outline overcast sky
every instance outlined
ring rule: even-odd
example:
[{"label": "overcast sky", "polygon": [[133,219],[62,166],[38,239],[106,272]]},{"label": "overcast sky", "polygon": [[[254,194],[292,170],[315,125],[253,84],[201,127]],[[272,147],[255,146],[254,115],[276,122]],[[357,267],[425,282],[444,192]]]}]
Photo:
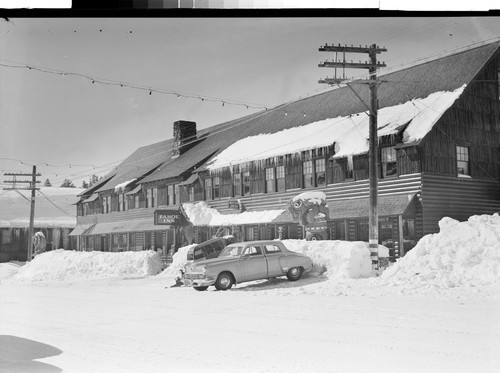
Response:
[{"label": "overcast sky", "polygon": [[[475,43],[500,37],[500,19],[488,17],[358,18],[285,18],[135,18],[127,19],[83,18],[13,18],[8,21],[0,20],[0,64],[17,66],[28,65],[95,77],[96,83],[82,76],[43,73],[33,69],[0,66],[0,158],[11,158],[16,160],[0,159],[0,170],[29,172],[32,168],[19,162],[38,164],[42,182],[48,177],[57,187],[67,176],[78,186],[93,173],[103,176],[114,165],[139,147],[171,138],[173,122],[181,119],[195,121],[199,129],[252,113],[257,110],[244,106],[273,106],[331,88],[317,83],[318,79],[333,75],[331,70],[318,68],[318,63],[334,56],[317,51],[325,43],[369,44],[376,43],[389,49],[379,57],[392,70],[421,59]],[[145,90],[100,84],[104,80],[140,86]],[[160,94],[157,90],[182,94]],[[183,98],[183,94],[201,98]],[[207,98],[221,99],[211,103]],[[229,105],[239,101],[244,105]]]}]

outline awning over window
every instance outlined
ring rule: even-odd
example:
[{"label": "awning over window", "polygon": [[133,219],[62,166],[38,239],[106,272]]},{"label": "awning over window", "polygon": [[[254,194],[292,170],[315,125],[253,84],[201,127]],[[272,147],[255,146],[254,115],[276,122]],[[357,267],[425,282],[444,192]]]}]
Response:
[{"label": "awning over window", "polygon": [[154,225],[153,219],[139,219],[135,220],[118,222],[100,223],[96,224],[92,229],[88,229],[83,235],[98,235],[103,234],[124,233],[128,233],[148,231],[155,231],[168,229],[169,227],[164,225],[162,226]]},{"label": "awning over window", "polygon": [[[356,218],[368,218],[369,214],[369,197],[361,198],[340,200],[328,201],[327,204],[329,211],[329,216],[330,220]],[[416,194],[401,194],[397,195],[389,195],[379,196],[377,205],[378,215],[381,216],[396,216],[405,214],[416,198]],[[285,223],[294,222],[290,213],[287,211],[274,220],[273,223]]]},{"label": "awning over window", "polygon": [[141,185],[137,186],[135,186],[137,187],[132,190],[124,194],[127,195],[132,195],[138,193],[141,189]]},{"label": "awning over window", "polygon": [[90,225],[78,225],[70,232],[69,236],[77,236],[82,235],[84,231],[90,227]]},{"label": "awning over window", "polygon": [[190,185],[194,183],[199,177],[200,176],[196,173],[197,174],[192,174],[188,179],[178,184],[180,186]]},{"label": "awning over window", "polygon": [[[330,219],[361,218],[368,217],[369,213],[370,203],[369,198],[359,198],[355,199],[337,200],[327,202],[330,214]],[[403,215],[407,210],[415,198],[415,194],[400,194],[396,195],[384,195],[378,197],[377,208],[378,216],[392,216]]]},{"label": "awning over window", "polygon": [[96,193],[95,193],[90,196],[90,197],[83,201],[83,203],[86,203],[91,202],[97,199],[100,196]]}]

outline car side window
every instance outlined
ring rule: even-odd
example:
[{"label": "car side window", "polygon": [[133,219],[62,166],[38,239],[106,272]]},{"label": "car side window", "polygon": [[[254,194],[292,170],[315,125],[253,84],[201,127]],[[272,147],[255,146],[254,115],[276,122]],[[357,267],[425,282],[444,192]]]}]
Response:
[{"label": "car side window", "polygon": [[201,248],[198,248],[194,250],[194,260],[195,260],[199,259],[204,258],[204,254]]},{"label": "car side window", "polygon": [[274,245],[265,245],[265,250],[266,254],[271,254],[280,253],[281,251],[281,250],[278,246]]},{"label": "car side window", "polygon": [[250,246],[246,248],[244,254],[247,255],[253,256],[262,255],[262,251],[260,247],[258,246]]}]

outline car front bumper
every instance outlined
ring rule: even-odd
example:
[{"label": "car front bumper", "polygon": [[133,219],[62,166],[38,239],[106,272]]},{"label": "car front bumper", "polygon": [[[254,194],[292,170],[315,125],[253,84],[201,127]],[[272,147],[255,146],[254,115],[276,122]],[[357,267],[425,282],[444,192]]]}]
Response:
[{"label": "car front bumper", "polygon": [[198,287],[206,286],[210,286],[214,284],[215,283],[215,279],[207,277],[201,278],[189,278],[189,276],[185,276],[183,279],[183,282],[185,286]]}]

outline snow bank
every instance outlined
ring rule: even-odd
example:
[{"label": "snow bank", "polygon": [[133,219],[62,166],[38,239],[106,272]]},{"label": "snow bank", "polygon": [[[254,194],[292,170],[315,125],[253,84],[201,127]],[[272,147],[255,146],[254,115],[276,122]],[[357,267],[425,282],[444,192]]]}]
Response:
[{"label": "snow bank", "polygon": [[189,220],[193,225],[200,226],[222,226],[228,224],[241,225],[271,222],[283,213],[286,210],[273,210],[251,211],[245,211],[241,213],[233,214],[223,214],[207,205],[204,201],[193,203],[186,203],[182,205]]},{"label": "snow bank", "polygon": [[464,286],[470,287],[495,283],[500,279],[500,218],[499,214],[472,216],[465,222],[459,222],[453,219],[445,217],[439,222],[440,232],[424,236],[410,252],[382,274],[380,280],[381,284],[415,289],[416,288],[429,287],[442,289]]},{"label": "snow bank", "polygon": [[0,282],[4,280],[8,279],[12,277],[18,272],[20,268],[20,264],[14,263],[0,263]]},{"label": "snow bank", "polygon": [[[370,277],[372,276],[370,253],[367,242],[331,241],[282,240],[284,244],[289,250],[309,256],[313,261],[314,267],[312,271],[313,273],[326,275],[329,279],[350,278],[354,279]],[[180,270],[187,264],[187,252],[193,245],[182,247],[173,255],[173,263],[158,276],[174,278],[179,276]],[[388,256],[388,249],[381,245],[379,256]]]},{"label": "snow bank", "polygon": [[179,276],[181,269],[186,265],[187,261],[187,254],[190,248],[195,246],[198,244],[193,244],[191,245],[185,246],[178,249],[178,251],[174,254],[172,258],[172,263],[158,276],[165,277],[170,277],[174,278]]},{"label": "snow bank", "polygon": [[80,252],[64,250],[56,250],[37,255],[33,260],[22,267],[19,270],[9,281],[14,282],[57,281],[68,281],[86,279],[95,279],[125,277],[140,277],[144,276],[155,275],[161,271],[162,267],[162,263],[160,255],[153,251],[125,252],[101,252],[97,251],[89,252]]},{"label": "snow bank", "polygon": [[[317,241],[295,240],[282,240],[284,244],[289,250],[309,256],[312,260],[314,265],[313,272],[324,273],[329,279],[350,278],[354,279],[370,277],[373,275],[369,248],[368,243],[357,241],[352,242],[346,241]],[[379,256],[388,256],[388,250],[382,246],[379,250]]]}]

